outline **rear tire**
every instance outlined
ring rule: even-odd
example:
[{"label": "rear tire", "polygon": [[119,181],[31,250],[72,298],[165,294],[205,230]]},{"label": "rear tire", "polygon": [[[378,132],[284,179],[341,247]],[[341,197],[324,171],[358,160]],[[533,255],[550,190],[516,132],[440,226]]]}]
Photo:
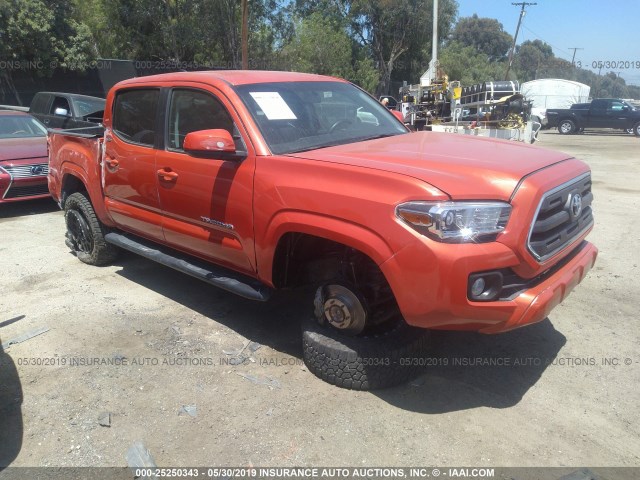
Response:
[{"label": "rear tire", "polygon": [[639,122],[635,124],[633,128],[633,132],[636,137],[640,137],[640,122]]},{"label": "rear tire", "polygon": [[117,257],[118,251],[117,247],[107,243],[104,238],[107,229],[98,219],[88,197],[83,192],[75,192],[65,200],[65,220],[67,228],[66,237],[66,244],[72,250],[79,260],[90,265],[103,265],[111,262]]},{"label": "rear tire", "polygon": [[559,122],[558,127],[558,132],[561,134],[566,135],[575,133],[576,129],[576,125],[574,121],[569,119],[564,119]]},{"label": "rear tire", "polygon": [[326,325],[320,325],[315,318],[310,317],[303,322],[303,358],[310,371],[323,380],[341,388],[357,390],[369,390],[386,388],[405,383],[416,375],[420,364],[419,360],[427,345],[428,331],[408,326],[401,318],[392,327],[380,333],[367,336],[350,336]]}]

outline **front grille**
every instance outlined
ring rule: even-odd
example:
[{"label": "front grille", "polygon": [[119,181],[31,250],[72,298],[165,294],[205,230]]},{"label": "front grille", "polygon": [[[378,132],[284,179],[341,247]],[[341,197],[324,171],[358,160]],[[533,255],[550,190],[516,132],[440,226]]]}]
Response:
[{"label": "front grille", "polygon": [[586,174],[552,190],[544,195],[538,208],[528,239],[528,249],[538,261],[544,261],[570,244],[585,231],[593,225],[591,179],[590,174]]},{"label": "front grille", "polygon": [[35,164],[14,166],[1,167],[10,174],[14,179],[25,178],[29,178],[42,176],[46,176],[48,173],[48,163],[39,163]]},{"label": "front grille", "polygon": [[6,199],[26,197],[32,196],[49,194],[48,186],[46,182],[42,184],[35,185],[29,186],[12,186],[6,193],[4,197]]}]

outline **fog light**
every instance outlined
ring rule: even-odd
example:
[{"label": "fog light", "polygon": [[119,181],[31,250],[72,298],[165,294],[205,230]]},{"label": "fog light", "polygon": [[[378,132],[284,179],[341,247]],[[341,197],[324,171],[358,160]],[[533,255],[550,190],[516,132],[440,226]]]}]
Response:
[{"label": "fog light", "polygon": [[469,276],[467,288],[467,295],[470,301],[493,301],[498,298],[503,287],[503,275],[498,271],[490,271],[488,272],[476,273]]},{"label": "fog light", "polygon": [[484,279],[484,278],[481,277],[476,279],[473,283],[471,288],[471,292],[473,297],[479,297],[483,292],[485,288],[486,283]]}]

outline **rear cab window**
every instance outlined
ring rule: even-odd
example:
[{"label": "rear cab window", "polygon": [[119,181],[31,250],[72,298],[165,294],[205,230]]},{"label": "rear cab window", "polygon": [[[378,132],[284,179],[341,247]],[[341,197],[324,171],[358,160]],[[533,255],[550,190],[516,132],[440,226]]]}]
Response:
[{"label": "rear cab window", "polygon": [[151,147],[155,145],[157,134],[156,122],[160,93],[158,88],[152,89],[141,89],[123,90],[117,93],[114,104],[113,113],[113,132],[120,139],[128,143]]}]

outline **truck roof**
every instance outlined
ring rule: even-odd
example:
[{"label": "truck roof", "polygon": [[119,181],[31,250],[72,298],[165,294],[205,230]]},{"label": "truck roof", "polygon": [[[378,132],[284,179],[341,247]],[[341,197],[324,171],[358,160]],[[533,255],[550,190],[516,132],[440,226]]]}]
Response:
[{"label": "truck roof", "polygon": [[72,93],[68,92],[55,92],[44,91],[40,92],[37,92],[34,96],[35,98],[35,95],[49,95],[62,96],[71,97],[79,99],[86,98],[90,99],[105,100],[103,97],[98,97],[81,94]]},{"label": "truck roof", "polygon": [[0,109],[0,116],[26,116],[30,117],[31,116],[27,112],[15,110],[6,110],[2,109],[1,111]]},{"label": "truck roof", "polygon": [[132,85],[151,82],[193,81],[207,83],[214,81],[218,82],[221,81],[234,86],[239,85],[278,82],[300,82],[323,81],[336,81],[347,82],[344,80],[327,76],[312,74],[293,72],[269,71],[239,70],[218,70],[216,71],[180,72],[139,77],[119,82],[118,86]]}]

